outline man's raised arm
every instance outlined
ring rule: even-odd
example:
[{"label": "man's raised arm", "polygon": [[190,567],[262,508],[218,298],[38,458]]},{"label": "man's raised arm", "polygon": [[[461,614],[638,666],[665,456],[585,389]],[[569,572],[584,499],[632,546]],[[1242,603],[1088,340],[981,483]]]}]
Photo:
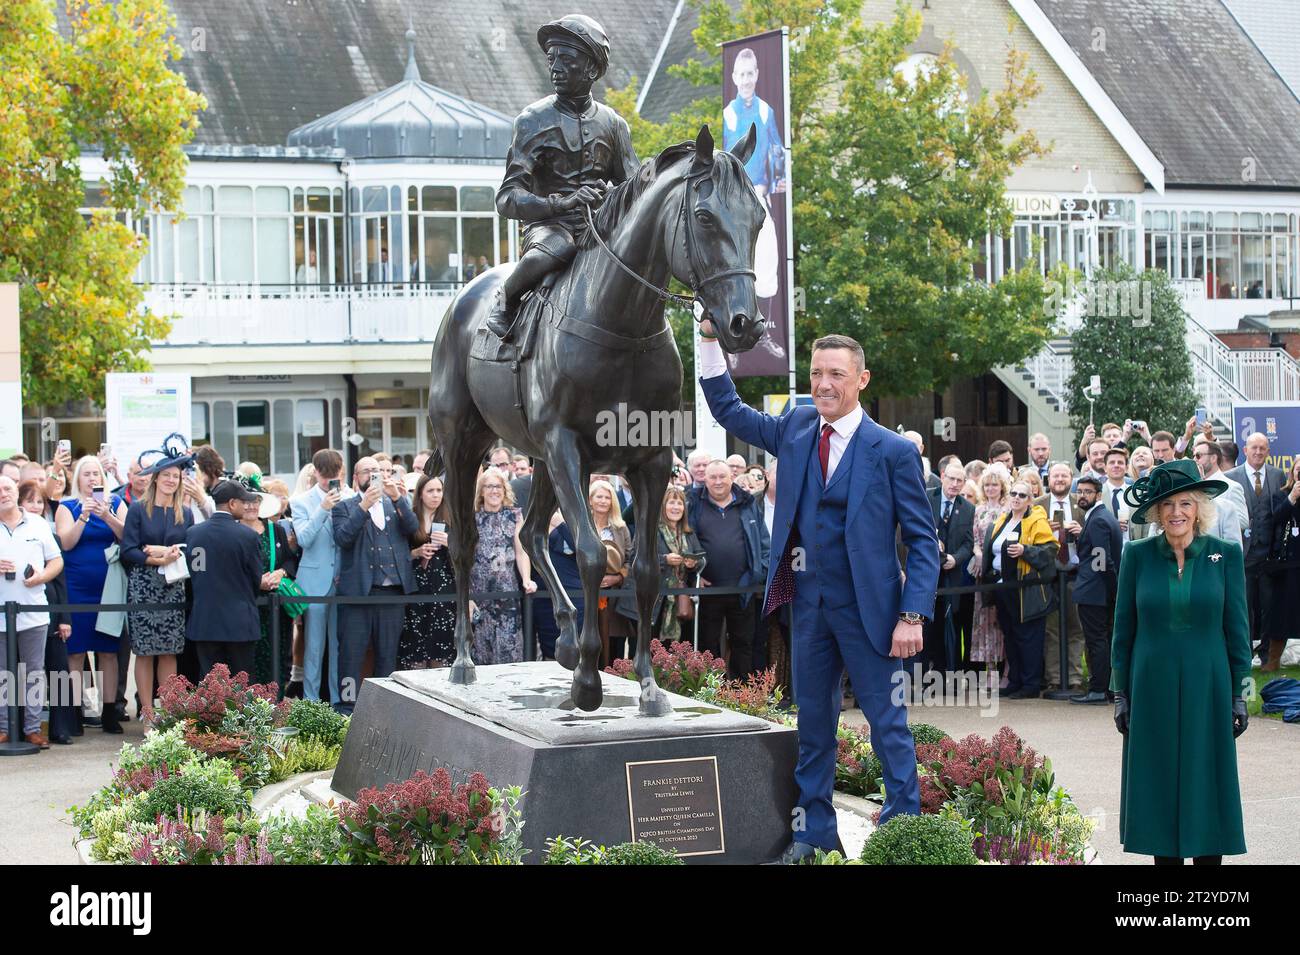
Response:
[{"label": "man's raised arm", "polygon": [[699,370],[702,389],[713,417],[727,432],[749,444],[764,448],[770,454],[777,455],[784,420],[752,409],[741,401],[727,370],[725,354],[716,340],[702,339],[699,351]]}]

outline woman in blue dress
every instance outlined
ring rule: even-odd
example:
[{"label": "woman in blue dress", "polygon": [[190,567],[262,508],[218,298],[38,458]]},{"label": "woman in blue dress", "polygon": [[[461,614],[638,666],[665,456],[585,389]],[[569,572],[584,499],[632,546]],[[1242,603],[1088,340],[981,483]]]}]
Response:
[{"label": "woman in blue dress", "polygon": [[[62,501],[56,513],[56,530],[63,552],[69,602],[74,603],[101,603],[108,566],[104,551],[121,540],[128,506],[118,495],[105,496],[102,465],[96,456],[85,456],[78,461],[74,470],[69,497]],[[95,667],[102,675],[101,695],[103,702],[102,728],[105,733],[120,734],[122,729],[114,706],[118,676],[118,652],[120,636],[95,630],[96,612],[72,613],[72,634],[67,643],[69,669],[72,674],[81,673],[87,652],[95,653]]]}]

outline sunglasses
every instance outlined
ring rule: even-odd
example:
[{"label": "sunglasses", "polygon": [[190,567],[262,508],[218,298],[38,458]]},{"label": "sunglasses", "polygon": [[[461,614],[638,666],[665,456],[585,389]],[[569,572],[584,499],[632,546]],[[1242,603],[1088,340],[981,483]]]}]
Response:
[{"label": "sunglasses", "polygon": [[1029,498],[1031,494],[1024,492],[1020,492],[1012,491],[1009,493],[1009,497],[1016,498]]}]

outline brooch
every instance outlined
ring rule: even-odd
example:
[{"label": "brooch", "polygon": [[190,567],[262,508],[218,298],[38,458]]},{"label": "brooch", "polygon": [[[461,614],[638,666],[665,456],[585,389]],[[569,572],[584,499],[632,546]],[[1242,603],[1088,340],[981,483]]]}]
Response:
[{"label": "brooch", "polygon": [[1210,561],[1217,563],[1221,559],[1222,555],[1218,553],[1210,555]]}]

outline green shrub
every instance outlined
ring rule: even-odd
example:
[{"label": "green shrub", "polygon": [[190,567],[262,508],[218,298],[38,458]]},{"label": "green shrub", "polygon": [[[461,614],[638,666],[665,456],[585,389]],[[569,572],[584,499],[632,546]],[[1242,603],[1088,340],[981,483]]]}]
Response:
[{"label": "green shrub", "polygon": [[606,850],[599,864],[604,865],[666,866],[684,864],[674,851],[667,850],[648,842],[629,842],[613,846]]},{"label": "green shrub", "polygon": [[196,758],[182,766],[178,773],[158,779],[142,796],[134,815],[138,822],[152,823],[160,816],[175,819],[180,806],[181,812],[196,813],[200,811],[230,817],[250,809],[249,798],[231,764],[223,759],[200,760]]},{"label": "green shrub", "polygon": [[307,807],[305,817],[273,816],[267,819],[263,828],[267,836],[267,847],[277,864],[304,865],[346,864],[350,858],[346,848],[347,832],[332,809],[314,804]]},{"label": "green shrub", "polygon": [[544,865],[598,865],[605,852],[604,848],[581,838],[569,839],[562,835],[546,840],[547,852],[544,861]]},{"label": "green shrub", "polygon": [[909,725],[916,746],[929,745],[936,745],[948,737],[947,733],[930,724],[922,723],[913,723]]},{"label": "green shrub", "polygon": [[684,865],[682,861],[672,850],[666,850],[647,842],[632,842],[617,844],[608,848],[580,838],[570,839],[562,835],[547,840],[547,853],[543,864],[553,865]]},{"label": "green shrub", "polygon": [[934,815],[900,815],[893,818],[872,833],[865,844],[860,858],[867,865],[975,865],[977,860],[972,847],[973,835],[967,826],[954,820]]},{"label": "green shrub", "polygon": [[149,730],[139,747],[127,744],[122,747],[118,759],[119,772],[130,775],[140,769],[158,770],[165,767],[173,773],[194,757],[195,751],[186,744],[184,726],[177,724],[165,730]]},{"label": "green shrub", "polygon": [[337,764],[341,755],[342,744],[330,744],[319,738],[313,737],[304,737],[300,735],[288,743],[283,754],[272,753],[270,757],[271,767],[270,782],[280,782],[292,776],[302,773],[317,772],[334,768]]},{"label": "green shrub", "polygon": [[341,746],[348,730],[349,718],[336,713],[327,702],[298,699],[291,703],[286,725],[295,727],[299,730],[300,738],[318,740],[330,746]]}]

